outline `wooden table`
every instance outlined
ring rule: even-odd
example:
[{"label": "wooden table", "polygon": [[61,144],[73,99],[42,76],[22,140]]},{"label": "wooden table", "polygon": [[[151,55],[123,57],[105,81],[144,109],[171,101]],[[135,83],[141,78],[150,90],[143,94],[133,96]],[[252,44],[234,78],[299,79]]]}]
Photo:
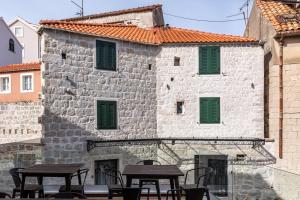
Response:
[{"label": "wooden table", "polygon": [[[132,181],[132,179],[166,179],[170,180],[170,185],[171,189],[175,189],[173,188],[179,189],[179,176],[184,176],[183,172],[175,165],[126,165],[122,174],[126,176],[126,187],[131,187]],[[177,199],[180,200],[180,195],[178,191],[177,194]],[[175,200],[175,195],[173,191],[172,194],[173,200]]]},{"label": "wooden table", "polygon": [[[27,177],[37,177],[38,179],[39,184],[42,185],[43,183],[43,177],[65,177],[66,191],[70,191],[71,187],[71,179],[73,174],[78,173],[83,164],[38,164],[25,169],[20,171],[22,175],[21,192],[21,198],[24,197],[24,189],[26,178]],[[79,184],[81,184],[81,179],[79,174],[78,177]]]}]

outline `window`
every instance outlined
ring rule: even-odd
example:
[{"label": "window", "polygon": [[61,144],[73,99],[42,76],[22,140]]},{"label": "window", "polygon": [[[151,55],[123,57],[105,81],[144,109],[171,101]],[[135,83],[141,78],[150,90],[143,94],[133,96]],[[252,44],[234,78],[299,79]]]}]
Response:
[{"label": "window", "polygon": [[175,55],[174,60],[174,66],[180,66],[180,57],[176,57]]},{"label": "window", "polygon": [[[106,169],[111,169],[116,173],[117,173],[118,167],[118,160],[116,159],[112,159],[114,160],[99,160],[95,161],[95,185],[100,185],[113,184],[117,184],[118,182],[119,181],[115,178],[111,177],[107,177],[105,178],[103,174],[101,172],[105,170]],[[110,183],[106,183],[107,180]],[[115,174],[116,176],[118,175],[116,174]]]},{"label": "window", "polygon": [[33,73],[30,73],[26,74],[21,74],[21,79],[20,77],[21,85],[21,92],[33,92]]},{"label": "window", "polygon": [[15,27],[14,28],[14,33],[16,37],[23,37],[23,27],[17,26]]},{"label": "window", "polygon": [[22,58],[26,57],[25,56],[25,47],[24,43],[21,43],[22,49]]},{"label": "window", "polygon": [[15,49],[14,40],[13,39],[9,39],[9,51],[14,52],[16,51],[13,49]]},{"label": "window", "polygon": [[4,76],[0,76],[0,93],[10,93],[11,91],[10,75],[2,75]]},{"label": "window", "polygon": [[182,102],[177,102],[177,110],[176,108],[177,114],[183,114],[184,112],[184,102],[180,101]]},{"label": "window", "polygon": [[97,128],[100,129],[117,129],[117,102],[115,101],[105,101],[99,100],[101,101],[97,101]]},{"label": "window", "polygon": [[202,124],[208,123],[206,124],[215,123],[220,123],[220,98],[218,97],[202,97],[204,98],[200,98],[200,123],[204,123]]},{"label": "window", "polygon": [[96,68],[99,69],[107,70],[116,71],[116,44],[112,42],[109,42],[97,40],[96,43]]},{"label": "window", "polygon": [[220,74],[220,47],[218,46],[200,46],[199,49],[199,74]]}]

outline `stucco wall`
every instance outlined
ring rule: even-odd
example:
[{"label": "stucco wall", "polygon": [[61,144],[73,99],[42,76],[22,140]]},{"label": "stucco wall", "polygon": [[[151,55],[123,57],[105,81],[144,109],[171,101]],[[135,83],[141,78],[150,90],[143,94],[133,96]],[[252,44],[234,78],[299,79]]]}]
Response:
[{"label": "stucco wall", "polygon": [[32,62],[36,61],[40,58],[38,57],[39,53],[39,38],[37,32],[32,28],[18,20],[14,23],[10,25],[10,28],[13,33],[14,33],[15,29],[15,27],[22,27],[23,29],[23,36],[16,38],[18,39],[20,43],[24,44],[24,52],[23,63]]},{"label": "stucco wall", "polygon": [[[264,80],[263,77],[263,49],[259,46],[227,45],[221,45],[221,74],[215,75],[198,75],[198,45],[164,45],[161,51],[157,58],[157,105],[158,136],[163,137],[249,137],[263,138],[263,96],[264,92],[263,85]],[[199,124],[199,97],[220,97],[221,117],[221,124]],[[184,114],[176,114],[176,101],[184,101]],[[174,66],[174,56],[180,57],[181,61],[181,66]]]},{"label": "stucco wall", "polygon": [[[5,66],[3,65],[11,64],[22,63],[22,50],[21,46],[17,41],[13,34],[5,23],[3,19],[0,16],[0,33],[1,37],[0,44],[0,66]],[[9,39],[13,39],[14,40],[15,48],[15,52],[12,52],[8,50],[9,48]]]}]

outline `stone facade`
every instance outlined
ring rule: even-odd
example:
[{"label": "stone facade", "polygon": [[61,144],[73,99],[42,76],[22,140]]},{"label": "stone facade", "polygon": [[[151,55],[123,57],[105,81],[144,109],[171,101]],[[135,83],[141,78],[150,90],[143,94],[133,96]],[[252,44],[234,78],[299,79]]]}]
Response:
[{"label": "stone facade", "polygon": [[[160,137],[243,137],[250,137],[263,138],[263,130],[264,126],[263,121],[263,96],[264,92],[263,83],[263,51],[260,46],[234,45],[221,45],[221,73],[216,75],[198,75],[198,45],[164,45],[157,58],[157,115],[158,127],[157,132]],[[199,97],[220,97],[221,117],[221,124],[200,124]],[[176,114],[176,101],[184,101],[184,114]],[[180,66],[174,66],[174,57],[180,57]]]},{"label": "stone facade", "polygon": [[0,106],[0,144],[6,143],[17,142],[21,141],[35,139],[43,137],[41,134],[42,126],[39,122],[39,118],[42,116],[43,110],[41,102],[37,101],[38,102],[29,102],[7,103],[1,103]]},{"label": "stone facade", "polygon": [[[156,68],[155,59],[158,52],[158,49],[151,46],[147,46],[125,42],[115,41],[117,46],[117,71],[105,71],[95,69],[95,51],[96,39],[103,40],[103,38],[92,37],[59,31],[45,30],[43,34],[42,44],[43,48],[43,64],[42,68],[43,84],[43,103],[45,110],[43,117],[43,134],[45,144],[43,154],[44,162],[59,163],[82,162],[86,163],[86,167],[93,169],[94,160],[109,159],[117,158],[120,159],[120,167],[133,160],[138,160],[138,157],[152,157],[156,154],[155,150],[146,149],[143,147],[137,148],[123,147],[107,148],[104,150],[100,148],[90,153],[86,153],[86,140],[89,138],[97,139],[138,138],[156,137]],[[101,99],[117,100],[118,120],[118,130],[98,130],[96,127],[96,101]],[[61,52],[66,52],[66,60],[62,59]],[[90,176],[89,182],[94,182]],[[92,169],[90,175],[93,176]]]}]

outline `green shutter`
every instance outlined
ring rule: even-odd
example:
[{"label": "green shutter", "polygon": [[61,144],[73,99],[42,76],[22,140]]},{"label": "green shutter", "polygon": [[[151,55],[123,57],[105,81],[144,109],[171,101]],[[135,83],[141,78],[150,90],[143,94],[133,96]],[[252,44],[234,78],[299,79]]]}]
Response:
[{"label": "green shutter", "polygon": [[116,44],[112,42],[109,42],[97,40],[96,43],[96,68],[99,69],[110,70],[115,71],[116,69]]},{"label": "green shutter", "polygon": [[220,47],[218,46],[200,46],[199,49],[199,74],[219,74],[220,72]]},{"label": "green shutter", "polygon": [[200,98],[200,123],[220,123],[220,98],[216,97],[203,97],[205,98]]},{"label": "green shutter", "polygon": [[97,128],[100,129],[117,129],[117,103],[114,101],[97,101]]}]

